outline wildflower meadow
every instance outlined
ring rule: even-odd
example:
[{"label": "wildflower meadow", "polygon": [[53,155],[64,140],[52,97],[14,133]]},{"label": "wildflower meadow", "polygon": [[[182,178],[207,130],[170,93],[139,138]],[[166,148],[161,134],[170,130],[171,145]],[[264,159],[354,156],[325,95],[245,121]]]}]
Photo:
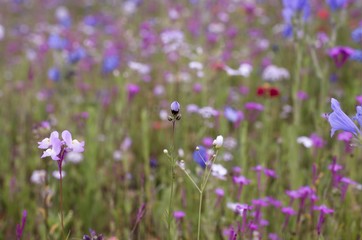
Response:
[{"label": "wildflower meadow", "polygon": [[175,240],[263,240],[306,239],[331,240],[361,240],[362,234],[362,0],[178,0],[0,0],[0,174],[0,240],[56,240],[60,239],[107,240]]}]

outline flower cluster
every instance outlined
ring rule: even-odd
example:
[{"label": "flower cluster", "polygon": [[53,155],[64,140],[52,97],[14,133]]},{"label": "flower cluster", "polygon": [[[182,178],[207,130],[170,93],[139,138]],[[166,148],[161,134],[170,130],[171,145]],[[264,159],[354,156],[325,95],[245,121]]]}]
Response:
[{"label": "flower cluster", "polygon": [[66,130],[62,132],[62,141],[59,137],[59,133],[57,131],[53,131],[50,135],[50,137],[44,139],[40,142],[37,143],[39,144],[38,148],[42,149],[46,149],[45,150],[42,155],[41,158],[49,157],[50,156],[53,160],[58,161],[63,159],[66,152],[75,152],[80,153],[84,151],[84,141],[80,142],[76,139],[72,139],[72,137],[71,133],[67,130]]}]

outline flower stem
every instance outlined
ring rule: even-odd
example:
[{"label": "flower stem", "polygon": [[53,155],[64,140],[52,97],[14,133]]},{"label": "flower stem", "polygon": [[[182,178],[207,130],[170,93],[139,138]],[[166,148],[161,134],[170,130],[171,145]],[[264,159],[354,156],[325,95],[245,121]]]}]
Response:
[{"label": "flower stem", "polygon": [[200,191],[199,205],[198,218],[198,227],[197,240],[200,240],[200,235],[201,231],[200,233],[201,227],[201,215],[202,207],[203,195],[203,191]]},{"label": "flower stem", "polygon": [[59,185],[60,189],[60,201],[59,205],[60,211],[61,223],[62,233],[63,237],[65,232],[64,229],[64,223],[63,206],[63,199],[62,182],[62,160],[61,158],[58,162],[58,166],[60,177]]}]

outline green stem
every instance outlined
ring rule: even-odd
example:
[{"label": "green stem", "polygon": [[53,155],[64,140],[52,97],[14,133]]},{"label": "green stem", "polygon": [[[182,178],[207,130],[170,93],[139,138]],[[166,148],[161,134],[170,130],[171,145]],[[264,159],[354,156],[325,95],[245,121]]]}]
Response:
[{"label": "green stem", "polygon": [[169,207],[168,222],[169,238],[170,239],[172,238],[171,229],[172,213],[172,207],[173,193],[174,189],[173,191],[174,185],[174,167],[172,162],[171,165],[171,190],[169,203]]},{"label": "green stem", "polygon": [[202,203],[203,197],[203,193],[201,190],[200,194],[199,203],[198,220],[198,227],[197,240],[200,240],[200,235],[201,231],[200,233],[201,227],[201,219]]},{"label": "green stem", "polygon": [[196,188],[199,192],[200,194],[201,192],[201,190],[196,183],[192,178],[188,172],[184,169],[183,170],[186,175]]},{"label": "green stem", "polygon": [[61,166],[59,167],[60,179],[59,183],[60,185],[60,209],[61,223],[62,231],[63,237],[65,232],[64,229],[64,223],[63,206],[63,202],[62,185],[62,179]]}]

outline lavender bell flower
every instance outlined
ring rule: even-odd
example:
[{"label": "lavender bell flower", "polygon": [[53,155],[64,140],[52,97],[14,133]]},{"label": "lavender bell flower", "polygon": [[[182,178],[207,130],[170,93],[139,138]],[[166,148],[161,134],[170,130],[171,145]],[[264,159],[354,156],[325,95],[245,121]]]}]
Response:
[{"label": "lavender bell flower", "polygon": [[[328,115],[328,120],[332,128],[331,131],[331,137],[334,135],[335,131],[342,130],[353,133],[356,137],[360,132],[360,131],[354,122],[345,114],[341,108],[339,103],[336,99],[332,98],[331,101],[331,107],[334,111]],[[358,112],[355,118],[360,119],[357,121],[361,122],[361,118]]]}]

